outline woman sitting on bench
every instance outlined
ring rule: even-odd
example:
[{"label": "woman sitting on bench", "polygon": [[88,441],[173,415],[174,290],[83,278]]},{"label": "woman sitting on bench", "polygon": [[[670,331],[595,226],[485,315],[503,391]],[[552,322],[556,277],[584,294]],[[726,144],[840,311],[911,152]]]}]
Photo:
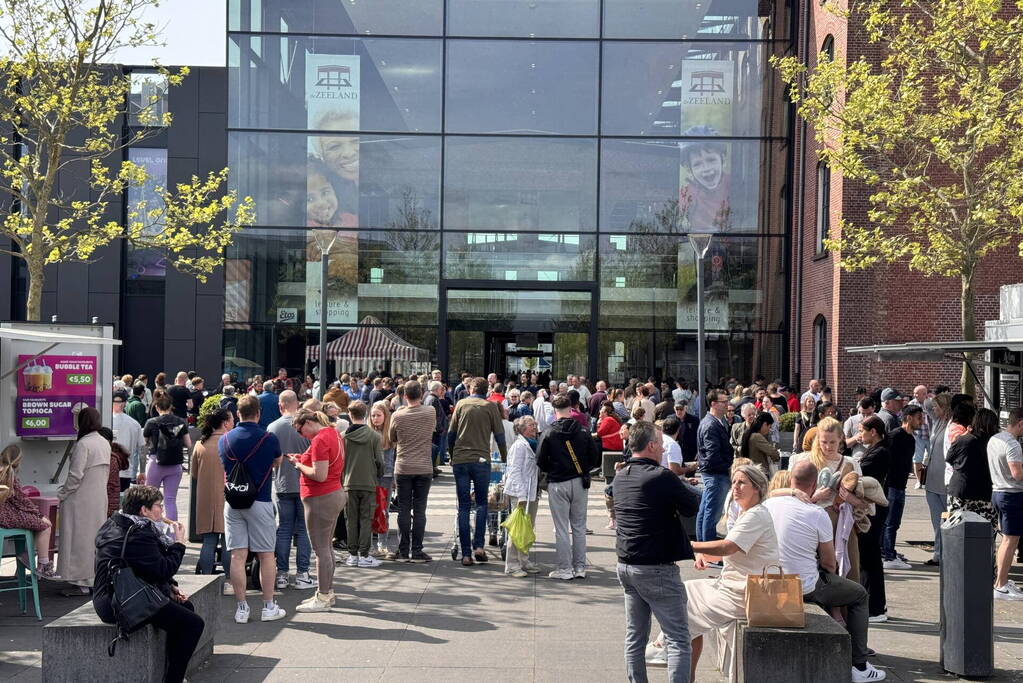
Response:
[{"label": "woman sitting on bench", "polygon": [[134,486],[126,490],[121,510],[113,515],[100,529],[96,539],[96,575],[93,590],[93,604],[100,619],[107,623],[115,623],[110,576],[110,561],[119,560],[126,533],[131,532],[124,550],[125,563],[134,571],[137,577],[152,584],[171,600],[151,618],[150,624],[167,632],[165,679],[167,683],[183,682],[189,662],[204,629],[204,622],[185,595],[179,591],[173,578],[179,568],[185,552],[185,530],[180,523],[164,519],[163,495],[158,488],[147,486]]}]

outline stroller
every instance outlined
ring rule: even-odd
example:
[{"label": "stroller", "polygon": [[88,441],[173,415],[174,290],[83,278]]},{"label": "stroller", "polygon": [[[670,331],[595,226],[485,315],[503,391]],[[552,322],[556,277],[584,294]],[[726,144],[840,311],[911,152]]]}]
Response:
[{"label": "stroller", "polygon": [[[498,453],[492,454],[490,481],[487,493],[488,512],[487,527],[490,545],[499,548],[501,560],[505,560],[506,556],[508,535],[507,529],[500,525],[508,518],[510,511],[507,498],[503,494],[503,477],[506,463],[501,462]],[[453,539],[450,551],[452,560],[457,560],[461,551],[458,527],[457,514],[454,522]],[[470,530],[474,528],[476,509],[475,489],[471,494],[472,502],[469,513],[469,522]]]}]

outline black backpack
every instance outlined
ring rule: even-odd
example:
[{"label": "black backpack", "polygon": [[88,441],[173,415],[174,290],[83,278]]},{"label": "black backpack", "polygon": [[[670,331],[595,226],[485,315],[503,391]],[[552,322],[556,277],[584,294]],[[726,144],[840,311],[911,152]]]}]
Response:
[{"label": "black backpack", "polygon": [[230,507],[238,510],[249,509],[256,500],[259,492],[272,470],[268,469],[267,473],[262,482],[257,487],[244,464],[257,452],[269,433],[265,433],[246,457],[241,460],[234,457],[231,452],[230,446],[226,439],[222,442],[226,449],[225,453],[228,459],[234,463],[230,472],[226,474],[224,491],[225,500]]},{"label": "black backpack", "polygon": [[187,432],[187,424],[183,421],[173,425],[165,423],[158,423],[158,436],[156,452],[157,463],[162,466],[170,466],[183,464],[184,458],[184,436]]}]

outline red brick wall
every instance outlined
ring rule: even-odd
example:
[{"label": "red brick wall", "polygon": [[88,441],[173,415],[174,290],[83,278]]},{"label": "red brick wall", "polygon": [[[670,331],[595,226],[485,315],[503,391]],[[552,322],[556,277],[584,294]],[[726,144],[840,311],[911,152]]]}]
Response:
[{"label": "red brick wall", "polygon": [[[842,407],[848,407],[857,387],[893,386],[906,392],[918,383],[959,385],[960,364],[954,361],[942,363],[882,362],[866,355],[846,354],[846,346],[935,340],[948,341],[962,339],[960,324],[960,284],[957,278],[929,277],[911,271],[903,264],[880,265],[865,271],[851,273],[838,269],[833,256],[819,258],[814,253],[816,222],[816,143],[810,129],[805,167],[805,189],[801,288],[793,279],[793,315],[798,297],[802,299],[802,315],[792,322],[801,326],[800,353],[796,356],[796,334],[792,334],[793,376],[798,368],[804,387],[810,379],[813,366],[813,322],[819,314],[828,319],[828,353],[826,378]],[[984,321],[998,317],[998,287],[1020,281],[1020,258],[1012,246],[989,256],[980,266],[975,287],[976,334],[983,339]],[[846,24],[811,0],[810,49],[815,55],[827,34],[834,35],[837,59],[865,57],[877,60],[877,47],[868,44],[860,26]],[[869,190],[858,182],[844,182],[839,173],[831,173],[831,236],[839,236],[837,227],[840,218],[866,225]],[[797,240],[793,239],[793,264],[798,259]],[[796,167],[800,158],[797,123]]]}]

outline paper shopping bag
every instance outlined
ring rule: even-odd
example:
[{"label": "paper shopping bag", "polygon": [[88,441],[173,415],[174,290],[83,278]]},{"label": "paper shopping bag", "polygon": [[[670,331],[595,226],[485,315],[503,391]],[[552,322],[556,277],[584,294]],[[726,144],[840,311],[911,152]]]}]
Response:
[{"label": "paper shopping bag", "polygon": [[769,567],[765,567],[761,575],[748,575],[747,580],[745,602],[747,621],[750,626],[805,628],[805,617],[801,579],[798,574],[784,574],[781,566],[773,565],[778,568],[778,574],[767,574]]}]

